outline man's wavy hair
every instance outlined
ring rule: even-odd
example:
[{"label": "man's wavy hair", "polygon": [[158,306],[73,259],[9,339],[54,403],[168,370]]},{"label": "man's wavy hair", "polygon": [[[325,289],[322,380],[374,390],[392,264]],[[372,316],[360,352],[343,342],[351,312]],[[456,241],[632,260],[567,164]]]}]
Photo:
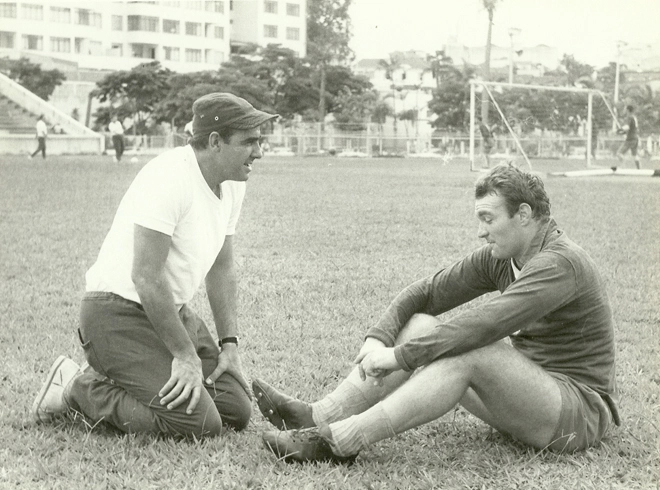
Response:
[{"label": "man's wavy hair", "polygon": [[479,179],[475,185],[475,198],[480,199],[488,195],[494,194],[502,197],[505,201],[509,215],[513,217],[523,202],[531,206],[533,218],[539,221],[547,221],[550,216],[550,202],[541,178],[521,170],[511,164],[495,166],[489,173]]}]

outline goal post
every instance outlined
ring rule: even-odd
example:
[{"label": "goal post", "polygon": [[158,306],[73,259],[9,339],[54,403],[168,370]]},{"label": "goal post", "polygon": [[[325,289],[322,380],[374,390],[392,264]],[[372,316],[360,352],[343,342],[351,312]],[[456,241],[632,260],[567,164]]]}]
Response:
[{"label": "goal post", "polygon": [[481,122],[477,112],[484,99],[488,100],[489,113],[487,127],[494,135],[494,159],[503,158],[509,161],[519,158],[532,170],[531,158],[571,158],[584,160],[587,167],[591,167],[594,153],[592,145],[597,143],[598,130],[594,123],[595,119],[611,124],[612,110],[603,94],[596,90],[584,88],[549,86],[470,80],[470,104],[469,155],[471,170],[476,170],[480,159],[487,162],[485,156],[479,157],[475,148],[482,139],[479,129]]}]

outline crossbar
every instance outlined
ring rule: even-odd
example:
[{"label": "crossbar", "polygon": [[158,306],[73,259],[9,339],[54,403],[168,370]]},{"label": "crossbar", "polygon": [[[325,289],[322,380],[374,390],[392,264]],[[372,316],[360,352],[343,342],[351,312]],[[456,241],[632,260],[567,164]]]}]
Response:
[{"label": "crossbar", "polygon": [[598,90],[573,87],[562,87],[525,84],[519,84],[502,82],[498,82],[475,80],[470,80],[469,84],[488,86],[500,86],[510,88],[516,88],[529,89],[544,90],[564,92],[584,93],[584,94],[600,92]]}]

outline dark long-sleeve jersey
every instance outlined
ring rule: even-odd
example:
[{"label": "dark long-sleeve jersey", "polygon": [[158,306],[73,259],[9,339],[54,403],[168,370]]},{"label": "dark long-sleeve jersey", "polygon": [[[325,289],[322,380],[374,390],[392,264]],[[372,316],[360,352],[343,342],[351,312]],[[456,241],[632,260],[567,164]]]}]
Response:
[{"label": "dark long-sleeve jersey", "polygon": [[410,285],[397,296],[374,327],[368,330],[367,336],[376,338],[392,347],[400,330],[416,312],[437,316],[484,294],[498,290],[501,294],[473,308],[461,312],[447,320],[440,320],[431,333],[396,346],[394,352],[397,360],[404,370],[412,370],[440,358],[458,355],[484,346],[509,336],[514,347],[524,355],[547,371],[565,374],[575,381],[587,385],[603,396],[618,421],[616,402],[614,325],[606,289],[593,261],[586,252],[567,237],[551,219],[534,238],[530,248],[535,251],[516,279],[510,261],[492,258],[489,244],[485,245],[458,262]]}]

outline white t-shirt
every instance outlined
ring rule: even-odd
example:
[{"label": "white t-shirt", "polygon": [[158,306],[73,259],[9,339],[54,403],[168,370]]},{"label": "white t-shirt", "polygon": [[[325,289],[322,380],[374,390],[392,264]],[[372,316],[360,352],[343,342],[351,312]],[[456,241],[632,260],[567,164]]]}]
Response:
[{"label": "white t-shirt", "polygon": [[153,159],[141,169],[120,203],[110,230],[103,243],[97,261],[86,273],[86,290],[111,292],[130,300],[141,303],[131,276],[133,262],[134,224],[172,236],[172,242],[165,266],[165,274],[173,293],[175,304],[180,306],[190,301],[213,264],[225,241],[225,236],[234,234],[246,189],[245,182],[227,181],[222,183],[222,200],[216,196],[205,181],[199,168],[193,149],[188,145],[165,152]]},{"label": "white t-shirt", "polygon": [[122,124],[117,120],[109,123],[108,128],[112,135],[123,135],[124,131]]},{"label": "white t-shirt", "polygon": [[46,137],[48,132],[47,127],[44,121],[40,119],[40,120],[37,121],[36,125],[36,129],[37,137]]}]

